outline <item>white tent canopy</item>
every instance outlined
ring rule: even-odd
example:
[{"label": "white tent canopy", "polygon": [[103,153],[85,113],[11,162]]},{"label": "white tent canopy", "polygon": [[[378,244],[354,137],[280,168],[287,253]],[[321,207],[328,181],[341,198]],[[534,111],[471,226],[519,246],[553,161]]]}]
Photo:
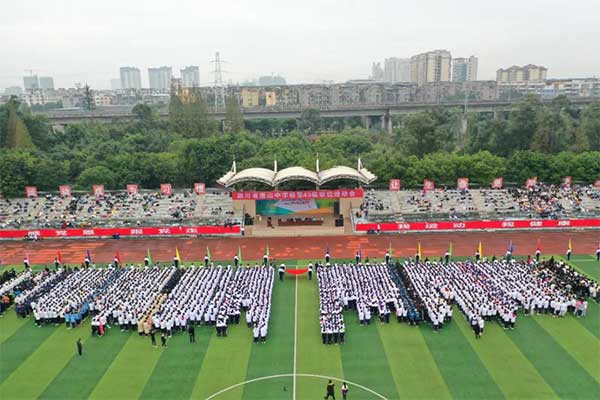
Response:
[{"label": "white tent canopy", "polygon": [[311,182],[319,186],[328,182],[339,179],[349,179],[356,180],[364,184],[369,184],[378,178],[363,166],[359,157],[357,169],[346,166],[336,166],[332,168],[321,171],[319,171],[318,159],[316,164],[317,172],[311,171],[303,167],[296,166],[286,168],[280,171],[277,170],[277,162],[275,161],[273,170],[262,168],[250,168],[237,172],[236,164],[234,160],[231,170],[218,180],[218,183],[226,187],[243,182],[252,181],[264,183],[274,187],[284,182],[298,180]]}]

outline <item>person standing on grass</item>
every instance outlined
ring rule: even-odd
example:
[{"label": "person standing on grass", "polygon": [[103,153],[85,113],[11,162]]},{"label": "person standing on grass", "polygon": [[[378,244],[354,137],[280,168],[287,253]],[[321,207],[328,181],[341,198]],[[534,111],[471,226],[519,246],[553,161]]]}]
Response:
[{"label": "person standing on grass", "polygon": [[330,397],[334,400],[335,400],[335,392],[334,394],[335,384],[331,381],[333,380],[329,380],[329,381],[326,388],[326,396],[323,398],[326,400]]},{"label": "person standing on grass", "polygon": [[166,335],[163,331],[161,334],[161,345],[163,348],[167,348],[167,346],[166,341],[167,343]]},{"label": "person standing on grass", "polygon": [[194,323],[189,323],[188,326],[188,331],[190,343],[195,343],[195,328],[193,324]]},{"label": "person standing on grass", "polygon": [[600,244],[596,251],[596,256],[597,262],[600,262]]},{"label": "person standing on grass", "polygon": [[343,400],[347,400],[347,397],[349,390],[348,386],[346,382],[343,382],[341,389],[342,397],[343,395]]},{"label": "person standing on grass", "polygon": [[150,333],[151,343],[153,347],[157,347],[155,335],[155,333],[154,329],[151,329],[149,335]]},{"label": "person standing on grass", "polygon": [[83,350],[83,346],[81,340],[81,338],[78,338],[77,342],[76,342],[78,354],[80,356],[82,356]]},{"label": "person standing on grass", "polygon": [[308,265],[308,274],[309,280],[312,280],[313,270],[313,265],[314,264],[310,263]]}]

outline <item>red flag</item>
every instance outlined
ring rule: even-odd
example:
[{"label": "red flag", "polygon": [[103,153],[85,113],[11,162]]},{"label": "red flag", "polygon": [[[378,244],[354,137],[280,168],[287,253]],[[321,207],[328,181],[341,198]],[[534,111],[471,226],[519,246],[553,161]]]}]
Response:
[{"label": "red flag", "polygon": [[538,238],[537,251],[539,251],[541,253],[542,250],[541,245],[541,239]]},{"label": "red flag", "polygon": [[117,251],[115,255],[115,259],[119,265],[120,263],[121,265],[121,259],[119,251],[117,249]]},{"label": "red flag", "polygon": [[60,251],[58,251],[57,254],[57,260],[61,265],[63,262],[62,256]]}]

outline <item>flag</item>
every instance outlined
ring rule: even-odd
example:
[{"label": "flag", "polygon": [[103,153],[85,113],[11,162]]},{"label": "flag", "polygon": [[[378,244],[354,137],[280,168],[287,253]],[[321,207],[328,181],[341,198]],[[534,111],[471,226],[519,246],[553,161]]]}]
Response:
[{"label": "flag", "polygon": [[388,252],[390,257],[392,257],[393,251],[393,250],[391,242],[389,244],[389,248]]},{"label": "flag", "polygon": [[86,257],[89,261],[90,263],[92,262],[91,253],[89,249],[87,249],[86,252]]},{"label": "flag", "polygon": [[569,239],[568,248],[568,250],[572,252],[572,243],[571,239]]},{"label": "flag", "polygon": [[326,254],[330,254],[330,250],[328,245],[327,244],[326,250]]},{"label": "flag", "polygon": [[26,253],[25,262],[26,260],[27,264],[30,264],[28,253]]},{"label": "flag", "polygon": [[362,260],[362,250],[361,245],[359,242],[358,253],[359,260]]},{"label": "flag", "polygon": [[152,266],[154,265],[153,262],[153,261],[149,248],[147,250],[147,254],[148,264]]},{"label": "flag", "polygon": [[238,253],[239,265],[242,265],[242,257],[241,248],[242,247],[238,246]]},{"label": "flag", "polygon": [[121,259],[119,251],[117,251],[115,255],[115,259],[119,265],[120,263],[121,265]]},{"label": "flag", "polygon": [[62,265],[63,262],[61,253],[59,250],[57,253],[57,261]]},{"label": "flag", "polygon": [[211,261],[212,260],[210,250],[208,246],[206,248],[206,254],[208,257],[209,261]]},{"label": "flag", "polygon": [[478,251],[481,258],[483,258],[483,250],[482,243],[480,240],[478,247]]},{"label": "flag", "polygon": [[451,241],[450,243],[449,250],[448,252],[451,257],[452,255],[453,249],[453,245]]},{"label": "flag", "polygon": [[266,248],[266,249],[265,253],[268,258],[270,255],[269,245],[267,243]]},{"label": "flag", "polygon": [[176,258],[180,261],[178,262],[182,263],[182,260],[180,254],[178,250],[178,247],[176,247]]},{"label": "flag", "polygon": [[537,249],[535,249],[541,253],[542,250],[541,245],[541,239],[538,238],[538,239]]},{"label": "flag", "polygon": [[422,259],[422,254],[421,245],[419,241],[418,243],[417,250],[417,254],[420,260]]},{"label": "flag", "polygon": [[512,239],[509,244],[508,252],[512,255],[514,252],[514,245],[512,241]]}]

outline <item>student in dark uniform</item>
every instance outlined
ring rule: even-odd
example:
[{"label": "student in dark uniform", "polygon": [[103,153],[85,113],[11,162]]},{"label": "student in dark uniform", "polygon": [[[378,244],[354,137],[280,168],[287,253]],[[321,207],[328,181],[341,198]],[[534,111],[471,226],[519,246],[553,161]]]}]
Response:
[{"label": "student in dark uniform", "polygon": [[356,260],[356,264],[360,263],[361,259],[361,257],[359,253],[356,253],[355,260]]},{"label": "student in dark uniform", "polygon": [[478,262],[480,261],[481,257],[480,252],[479,254],[479,250],[477,250],[475,254],[475,261]]},{"label": "student in dark uniform", "polygon": [[446,251],[444,256],[445,264],[449,264],[450,256],[450,255],[449,251]]},{"label": "student in dark uniform", "polygon": [[84,261],[85,267],[88,268],[90,267],[90,260],[87,256]]},{"label": "student in dark uniform", "polygon": [[308,274],[309,280],[312,280],[313,270],[313,264],[311,263],[309,263],[308,268]]},{"label": "student in dark uniform", "polygon": [[234,259],[234,266],[237,267],[239,266],[239,257],[236,255],[235,254],[233,261]]},{"label": "student in dark uniform", "polygon": [[55,269],[58,269],[60,267],[60,263],[57,257],[56,259],[55,257],[54,262]]},{"label": "student in dark uniform", "polygon": [[567,259],[569,262],[571,258],[571,253],[572,253],[571,249],[569,248],[566,253]]},{"label": "student in dark uniform", "polygon": [[415,255],[415,263],[418,264],[420,260],[420,256],[417,252]]},{"label": "student in dark uniform", "polygon": [[600,262],[600,247],[598,247],[598,249],[596,251],[596,256],[597,262]]},{"label": "student in dark uniform", "polygon": [[144,264],[147,268],[149,265],[149,258],[146,256],[144,259]]},{"label": "student in dark uniform", "polygon": [[166,335],[163,331],[161,334],[161,346],[165,348],[167,347],[166,341],[167,343]]},{"label": "student in dark uniform", "polygon": [[155,335],[155,332],[153,328],[150,332],[151,343],[153,347],[157,347]]},{"label": "student in dark uniform", "polygon": [[537,264],[538,263],[540,262],[541,251],[540,250],[536,250],[535,256]]},{"label": "student in dark uniform", "polygon": [[206,256],[205,254],[204,261],[205,267],[209,267],[208,266],[210,259],[207,254]]},{"label": "student in dark uniform", "polygon": [[189,323],[188,326],[188,331],[190,343],[195,343],[195,328],[193,324],[194,323]]},{"label": "student in dark uniform", "polygon": [[81,338],[78,338],[77,342],[76,342],[78,354],[80,356],[82,356],[83,350],[83,346],[81,340]]},{"label": "student in dark uniform", "polygon": [[173,266],[174,264],[175,268],[179,268],[179,263],[180,261],[178,257],[176,256],[174,256],[173,261]]},{"label": "student in dark uniform", "polygon": [[325,255],[325,263],[329,263],[330,261],[330,255],[328,251],[327,251]]},{"label": "student in dark uniform", "polygon": [[279,280],[282,282],[285,274],[285,265],[283,264],[281,264],[278,270],[279,276]]},{"label": "student in dark uniform", "polygon": [[391,262],[391,258],[389,252],[386,252],[385,255],[385,263],[388,264]]},{"label": "student in dark uniform", "polygon": [[267,254],[264,254],[263,259],[263,265],[267,266],[269,261],[269,258]]},{"label": "student in dark uniform", "polygon": [[326,396],[323,398],[326,400],[330,398],[330,397],[334,400],[335,400],[335,394],[334,389],[335,391],[335,384],[331,381],[333,380],[329,380],[329,381],[326,388]]}]

